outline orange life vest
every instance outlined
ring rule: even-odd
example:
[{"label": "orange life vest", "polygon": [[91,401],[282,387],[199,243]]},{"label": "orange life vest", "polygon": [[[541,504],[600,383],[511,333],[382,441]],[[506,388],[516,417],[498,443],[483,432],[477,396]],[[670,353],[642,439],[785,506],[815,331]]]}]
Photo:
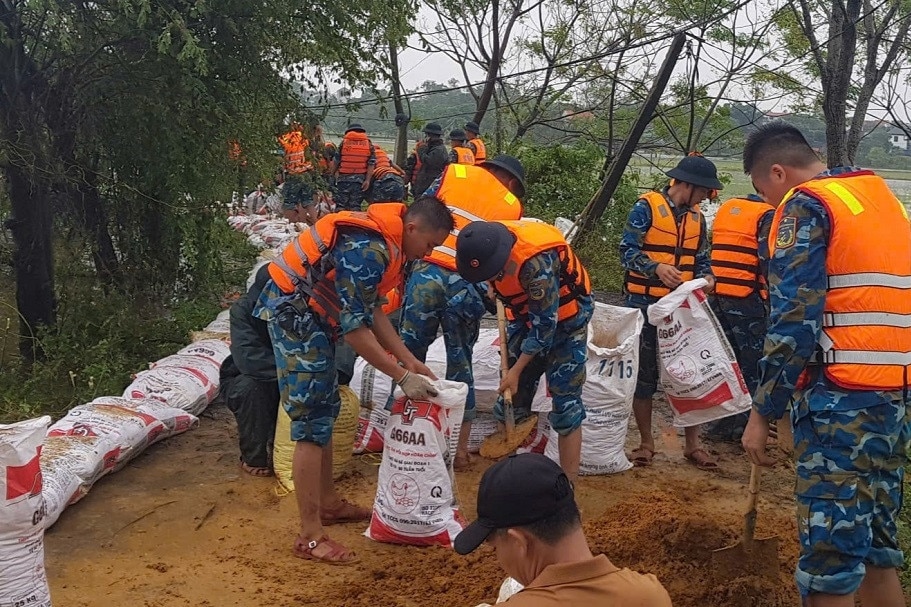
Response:
[{"label": "orange life vest", "polygon": [[[785,196],[786,201],[796,192],[803,192],[820,201],[826,209],[831,224],[826,260],[827,287],[822,330],[818,343],[819,359],[828,378],[843,388],[857,390],[899,390],[911,385],[911,226],[907,211],[882,179],[870,171],[859,171],[835,176],[816,179],[803,183]],[[796,235],[796,223],[787,229],[783,204],[778,207],[771,230],[770,247],[773,251],[791,246]]]},{"label": "orange life vest", "polygon": [[558,321],[564,321],[576,315],[579,309],[578,298],[591,294],[591,283],[587,271],[571,249],[559,229],[549,224],[523,220],[501,221],[515,237],[516,241],[500,278],[494,279],[491,284],[506,307],[507,317],[511,320],[518,319],[528,321],[528,301],[529,295],[521,285],[519,278],[523,266],[531,257],[548,250],[557,250],[561,262]]},{"label": "orange life vest", "polygon": [[[679,224],[675,219],[673,209],[667,201],[662,193],[653,191],[642,196],[650,205],[652,220],[651,225],[646,233],[642,248],[643,252],[654,261],[674,266],[681,271],[683,281],[693,280],[695,272],[695,260],[702,230],[700,218],[701,212],[697,204],[684,214]],[[625,277],[625,287],[628,293],[661,297],[671,292],[657,276],[650,277],[628,270]]]},{"label": "orange life vest", "polygon": [[279,141],[283,148],[285,154],[284,159],[284,166],[287,173],[294,174],[302,174],[313,167],[306,157],[306,152],[309,145],[309,140],[305,137],[301,131],[293,130],[279,137]]},{"label": "orange life vest", "polygon": [[486,160],[486,147],[483,141],[480,137],[476,137],[468,142],[473,149],[475,164],[479,164]]},{"label": "orange life vest", "polygon": [[468,165],[475,165],[475,158],[470,148],[461,146],[455,146],[451,148],[457,158],[456,162],[459,164]]},{"label": "orange life vest", "polygon": [[375,147],[365,133],[356,131],[350,131],[344,135],[340,148],[341,163],[338,169],[339,174],[350,175],[366,175],[367,167],[371,157],[375,157]]},{"label": "orange life vest", "polygon": [[456,239],[461,229],[473,221],[518,220],[522,215],[522,206],[519,200],[492,174],[484,168],[459,164],[449,164],[444,171],[436,197],[445,203],[453,215],[455,226],[442,245],[435,247],[431,254],[425,257],[425,260],[451,271],[457,271],[455,259],[456,251]]},{"label": "orange life vest", "polygon": [[338,324],[340,304],[335,287],[335,269],[325,263],[324,255],[334,246],[339,228],[348,227],[360,228],[380,234],[384,239],[389,256],[389,262],[382,277],[377,292],[385,294],[402,285],[404,258],[402,251],[403,219],[407,207],[400,203],[380,203],[370,205],[366,212],[343,211],[330,214],[323,217],[285,248],[269,266],[270,276],[285,294],[297,292],[305,296],[311,309],[335,328]]},{"label": "orange life vest", "polygon": [[416,143],[414,148],[412,152],[415,158],[415,162],[413,172],[413,176],[416,176],[420,170],[423,164],[421,158],[420,151],[423,146],[427,144],[422,141]]},{"label": "orange life vest", "polygon": [[330,164],[334,159],[337,150],[335,144],[331,142],[324,142],[318,162],[321,174],[325,175],[329,172]]},{"label": "orange life vest", "polygon": [[378,145],[375,145],[376,165],[373,174],[373,179],[377,180],[381,179],[387,175],[392,174],[400,176],[405,174],[395,165],[392,162],[386,151]]},{"label": "orange life vest", "polygon": [[759,247],[759,224],[765,214],[775,209],[768,203],[744,198],[732,198],[721,205],[716,214],[712,229],[712,240],[711,263],[716,282],[715,294],[730,297],[743,298],[757,292],[763,300],[768,298],[766,279],[760,272]]},{"label": "orange life vest", "polygon": [[392,313],[402,306],[402,294],[400,288],[397,287],[386,293],[385,298],[387,299],[387,303],[382,306],[382,311],[387,315]]}]

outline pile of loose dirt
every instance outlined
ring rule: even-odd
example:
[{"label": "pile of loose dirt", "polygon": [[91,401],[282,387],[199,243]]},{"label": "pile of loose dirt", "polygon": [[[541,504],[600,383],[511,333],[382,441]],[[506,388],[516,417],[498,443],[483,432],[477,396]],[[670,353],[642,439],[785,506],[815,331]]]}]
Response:
[{"label": "pile of loose dirt", "polygon": [[793,572],[797,557],[793,517],[783,512],[760,512],[757,537],[779,535],[779,580],[775,583],[750,575],[717,586],[712,579],[712,551],[732,544],[739,540],[743,520],[735,514],[719,513],[710,500],[703,499],[697,486],[689,486],[674,494],[658,491],[638,493],[612,507],[600,518],[585,525],[593,552],[605,552],[616,565],[656,575],[671,595],[675,607],[701,607],[709,605],[721,605],[733,607],[792,607],[801,603],[793,581]]}]

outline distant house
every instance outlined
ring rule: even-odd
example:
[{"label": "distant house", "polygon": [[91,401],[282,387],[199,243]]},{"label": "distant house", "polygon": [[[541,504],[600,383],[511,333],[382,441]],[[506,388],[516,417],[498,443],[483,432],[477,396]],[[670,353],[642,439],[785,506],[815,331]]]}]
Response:
[{"label": "distant house", "polygon": [[909,151],[911,148],[911,140],[906,132],[900,128],[893,126],[888,129],[889,140],[892,146],[903,151]]}]

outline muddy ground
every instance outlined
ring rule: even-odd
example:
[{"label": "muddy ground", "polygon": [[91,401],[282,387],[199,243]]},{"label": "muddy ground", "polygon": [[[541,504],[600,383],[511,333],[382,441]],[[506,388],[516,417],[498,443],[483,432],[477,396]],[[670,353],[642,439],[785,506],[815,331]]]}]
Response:
[{"label": "muddy ground", "polygon": [[[274,479],[253,478],[239,471],[234,419],[225,407],[215,404],[203,414],[200,428],[155,446],[117,474],[102,480],[82,501],[70,507],[46,536],[46,562],[55,604],[69,607],[127,605],[136,607],[292,605],[414,607],[469,607],[495,599],[503,576],[487,547],[466,558],[444,549],[428,549],[378,544],[362,536],[365,525],[353,524],[332,528],[332,536],[357,549],[361,562],[344,568],[304,562],[291,556],[296,514],[293,496],[277,497]],[[791,577],[797,553],[792,499],[793,469],[786,461],[764,475],[757,536],[780,535],[780,579],[772,585],[750,577],[717,587],[711,580],[711,550],[735,542],[738,536],[749,472],[747,461],[735,445],[711,445],[722,466],[716,474],[699,471],[682,458],[682,439],[665,423],[657,430],[659,452],[652,467],[607,477],[583,477],[576,490],[593,550],[606,553],[616,564],[655,573],[668,589],[677,607],[718,606],[754,607],[799,605]],[[348,476],[339,483],[344,493],[367,506],[373,501],[379,455],[356,457]],[[475,517],[476,486],[488,463],[478,459],[472,470],[457,475],[459,495],[469,521]],[[631,427],[629,445],[638,433]]]}]

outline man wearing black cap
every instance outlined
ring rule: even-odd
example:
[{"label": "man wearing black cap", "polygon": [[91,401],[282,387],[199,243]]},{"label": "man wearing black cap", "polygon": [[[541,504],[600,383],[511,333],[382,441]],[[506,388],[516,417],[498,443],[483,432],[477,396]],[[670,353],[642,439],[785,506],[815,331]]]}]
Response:
[{"label": "man wearing black cap", "polygon": [[[700,155],[692,154],[683,158],[674,169],[667,172],[670,182],[661,192],[648,192],[633,205],[620,245],[621,262],[626,270],[624,287],[627,305],[641,310],[646,319],[640,339],[639,368],[633,406],[641,442],[630,458],[636,466],[649,466],[656,451],[652,433],[652,401],[658,382],[657,327],[648,323],[646,309],[684,282],[697,278],[705,278],[709,283],[706,292],[712,292],[715,282],[711,269],[709,240],[705,220],[698,205],[701,201],[714,198],[724,185],[718,180],[715,164]],[[685,458],[702,470],[717,469],[717,463],[699,444],[699,425],[685,428]]]},{"label": "man wearing black cap", "polygon": [[441,176],[426,191],[442,200],[453,214],[455,226],[446,241],[429,255],[413,263],[405,290],[405,304],[402,312],[400,334],[407,348],[422,361],[441,328],[445,340],[447,356],[446,379],[468,383],[469,388],[464,419],[454,462],[455,470],[462,471],[469,466],[468,442],[472,421],[475,415],[475,398],[472,365],[473,348],[479,336],[480,321],[486,310],[485,299],[486,285],[475,285],[461,277],[457,271],[455,256],[456,239],[461,229],[477,219],[519,219],[522,214],[521,197],[524,193],[524,169],[517,159],[503,154],[481,166],[450,164]]},{"label": "man wearing black cap", "polygon": [[582,528],[580,515],[569,479],[560,467],[543,455],[528,453],[509,457],[491,466],[481,478],[477,501],[478,518],[455,537],[454,548],[460,555],[468,554],[486,542],[495,550],[498,561],[507,574],[525,587],[505,602],[512,607],[592,607],[632,605],[639,607],[672,607],[671,598],[655,576],[618,568],[603,554],[593,556]]},{"label": "man wearing black cap", "polygon": [[455,129],[450,132],[450,164],[474,165],[476,163],[472,150],[467,146],[466,135],[464,131],[460,129]]},{"label": "man wearing black cap", "polygon": [[414,153],[414,162],[409,161],[406,165],[406,177],[411,187],[411,193],[415,199],[420,198],[433,181],[439,177],[449,163],[449,155],[442,137],[442,127],[436,123],[428,123],[424,128],[425,140],[422,145],[416,147]]},{"label": "man wearing black cap", "polygon": [[370,185],[370,178],[376,166],[376,156],[374,146],[361,125],[353,122],[347,129],[337,152],[335,161],[332,168],[332,172],[336,177],[336,188],[334,199],[336,206],[336,210],[360,211],[365,194]]},{"label": "man wearing black cap", "polygon": [[[531,415],[531,403],[541,375],[545,374],[553,405],[549,418],[551,426],[557,433],[560,463],[569,478],[575,480],[579,470],[582,436],[580,427],[585,415],[581,394],[586,377],[587,331],[594,305],[588,273],[557,228],[544,222],[520,221],[471,222],[457,236],[456,265],[462,277],[472,283],[490,280],[492,289],[507,309],[509,369],[499,387],[500,394],[511,393],[517,427]],[[505,417],[502,397],[494,408],[494,415],[502,423]]]},{"label": "man wearing black cap", "polygon": [[464,128],[468,141],[468,147],[471,149],[475,159],[476,164],[482,164],[487,158],[486,151],[486,147],[479,135],[480,131],[480,126],[475,122],[471,121],[466,124]]}]

